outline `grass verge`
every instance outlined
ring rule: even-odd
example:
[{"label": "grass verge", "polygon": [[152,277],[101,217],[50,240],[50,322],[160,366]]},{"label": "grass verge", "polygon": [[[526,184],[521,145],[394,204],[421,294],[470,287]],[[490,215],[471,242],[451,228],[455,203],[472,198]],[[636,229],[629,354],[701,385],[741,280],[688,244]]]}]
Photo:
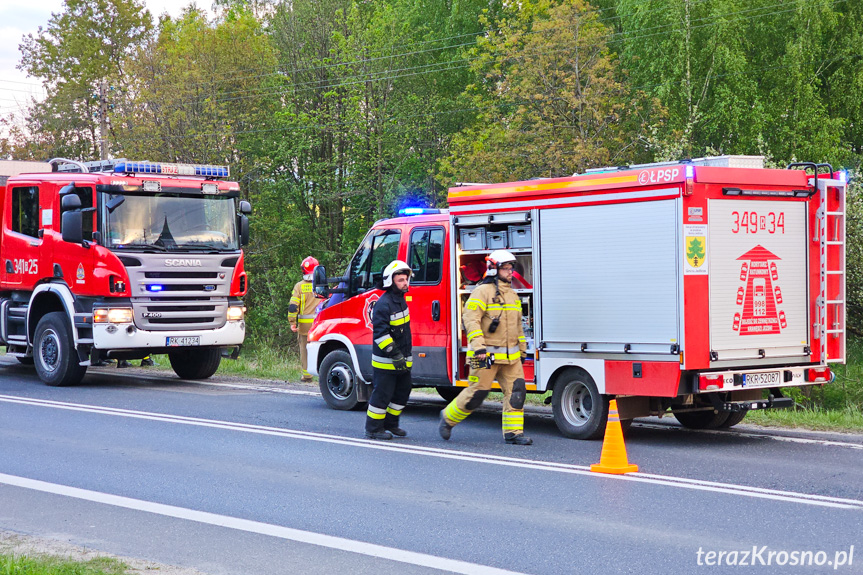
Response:
[{"label": "grass verge", "polygon": [[0,554],[0,572],[4,575],[125,575],[129,573],[127,565],[112,558],[100,557],[85,561],[75,561],[53,556],[42,556],[12,555]]}]

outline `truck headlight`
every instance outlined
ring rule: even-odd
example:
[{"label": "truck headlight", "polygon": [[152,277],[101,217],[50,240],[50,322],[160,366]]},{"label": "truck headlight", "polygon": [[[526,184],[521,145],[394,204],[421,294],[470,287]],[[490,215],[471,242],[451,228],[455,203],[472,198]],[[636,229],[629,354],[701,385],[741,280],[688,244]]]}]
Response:
[{"label": "truck headlight", "polygon": [[226,315],[228,321],[238,321],[244,319],[244,314],[246,310],[245,306],[228,306]]},{"label": "truck headlight", "polygon": [[129,308],[111,308],[107,309],[101,308],[93,309],[94,323],[133,323],[133,311]]}]

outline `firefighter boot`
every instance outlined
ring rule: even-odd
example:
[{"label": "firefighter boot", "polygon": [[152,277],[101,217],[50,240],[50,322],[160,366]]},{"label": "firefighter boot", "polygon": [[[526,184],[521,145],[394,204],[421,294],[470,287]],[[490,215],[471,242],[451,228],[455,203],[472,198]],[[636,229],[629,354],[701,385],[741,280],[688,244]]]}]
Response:
[{"label": "firefighter boot", "polygon": [[441,437],[445,440],[449,440],[451,436],[451,432],[453,427],[448,424],[444,415],[444,411],[440,411],[440,421],[438,430]]},{"label": "firefighter boot", "polygon": [[509,444],[520,445],[532,445],[533,442],[531,438],[527,437],[522,433],[518,434],[512,433],[507,433],[504,435],[505,443]]},{"label": "firefighter boot", "polygon": [[141,367],[151,367],[155,365],[154,361],[149,355],[141,360]]},{"label": "firefighter boot", "polygon": [[370,431],[366,430],[365,434],[365,438],[369,439],[378,440],[389,440],[393,439],[393,435],[390,431],[384,430]]},{"label": "firefighter boot", "polygon": [[127,360],[123,359],[119,359],[117,363],[117,367],[120,368],[126,368],[131,367],[131,363]]},{"label": "firefighter boot", "polygon": [[384,425],[385,409],[377,408],[369,404],[365,425],[365,436],[367,439],[382,440],[389,440],[393,438],[393,434],[384,429]]}]

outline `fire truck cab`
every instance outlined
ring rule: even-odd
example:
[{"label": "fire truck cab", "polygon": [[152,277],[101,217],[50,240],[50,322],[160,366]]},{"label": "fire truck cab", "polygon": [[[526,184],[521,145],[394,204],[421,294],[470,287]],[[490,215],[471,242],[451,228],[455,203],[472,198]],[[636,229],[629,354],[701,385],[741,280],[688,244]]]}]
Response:
[{"label": "fire truck cab", "polygon": [[570,177],[450,188],[448,209],[378,221],[364,239],[343,276],[328,279],[323,269],[316,270],[316,290],[333,295],[316,319],[309,336],[309,369],[319,374],[322,394],[331,408],[352,410],[368,399],[371,376],[371,310],[380,293],[378,281],[384,265],[397,258],[408,262],[414,272],[408,297],[414,346],[413,385],[434,387],[447,400],[468,385],[467,342],[461,320],[463,305],[483,275],[485,256],[494,249],[508,249],[518,258],[513,286],[521,299],[529,356],[524,365],[528,391],[550,394],[555,421],[564,436],[585,439],[599,437],[605,428],[609,400],[616,397],[622,420],[671,411],[683,425],[694,428],[730,427],[741,421],[749,410],[792,406],[782,388],[827,383],[831,378],[829,362],[845,362],[845,175],[824,164],[791,165],[788,169],[764,169],[761,157],[725,156],[688,161],[595,170]]},{"label": "fire truck cab", "polygon": [[79,382],[91,364],[105,358],[137,359],[165,352],[178,376],[195,380],[214,374],[223,355],[239,353],[245,333],[243,296],[248,288],[241,246],[247,242],[249,203],[239,199],[239,184],[229,181],[228,167],[141,162],[121,160],[82,163],[58,158],[50,162],[54,171],[12,175],[0,190],[0,343],[23,364],[34,364],[41,379],[49,385],[72,385]]}]

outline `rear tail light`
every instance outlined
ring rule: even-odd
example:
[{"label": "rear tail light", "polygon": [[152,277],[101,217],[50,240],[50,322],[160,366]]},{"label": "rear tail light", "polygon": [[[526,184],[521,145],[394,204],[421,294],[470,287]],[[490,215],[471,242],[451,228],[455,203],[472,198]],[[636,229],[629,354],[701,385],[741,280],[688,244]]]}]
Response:
[{"label": "rear tail light", "polygon": [[824,367],[822,368],[809,368],[805,370],[805,380],[808,382],[818,383],[819,382],[828,382],[831,378],[830,367]]},{"label": "rear tail light", "polygon": [[723,384],[723,376],[721,375],[703,374],[699,376],[699,391],[709,391],[721,389]]}]

